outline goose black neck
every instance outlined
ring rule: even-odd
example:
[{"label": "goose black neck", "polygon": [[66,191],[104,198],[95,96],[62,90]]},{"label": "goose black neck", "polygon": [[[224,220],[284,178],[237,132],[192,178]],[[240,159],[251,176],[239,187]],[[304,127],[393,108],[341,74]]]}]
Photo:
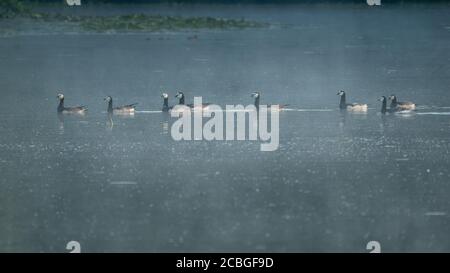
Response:
[{"label": "goose black neck", "polygon": [[108,111],[107,109],[108,113],[109,113],[113,112],[112,99],[110,99],[108,103]]},{"label": "goose black neck", "polygon": [[184,96],[181,96],[179,100],[179,104],[184,105],[185,104],[185,100]]},{"label": "goose black neck", "polygon": [[346,94],[342,94],[344,95],[341,95],[340,102],[340,109],[346,109]]},{"label": "goose black neck", "polygon": [[382,112],[383,114],[386,113],[387,109],[387,104],[386,99],[383,99],[382,102],[381,114]]},{"label": "goose black neck", "polygon": [[164,98],[163,107],[162,106],[162,111],[165,112],[169,111],[168,100],[168,98]]},{"label": "goose black neck", "polygon": [[397,98],[395,97],[393,98],[392,99],[390,107],[393,108],[397,107],[398,102],[397,104]]},{"label": "goose black neck", "polygon": [[259,97],[255,97],[255,101],[254,104],[257,110],[258,109],[259,110],[260,101],[260,97],[258,96]]},{"label": "goose black neck", "polygon": [[62,100],[61,98],[58,106],[58,110],[57,108],[58,112],[62,112],[64,108],[64,98],[62,98]]}]

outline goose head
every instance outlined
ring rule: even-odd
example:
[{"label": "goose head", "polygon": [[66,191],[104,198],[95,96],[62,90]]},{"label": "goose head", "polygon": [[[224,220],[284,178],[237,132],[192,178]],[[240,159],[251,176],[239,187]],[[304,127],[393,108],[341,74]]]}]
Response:
[{"label": "goose head", "polygon": [[110,96],[108,96],[104,98],[105,101],[109,103],[111,100],[112,102],[112,97]]},{"label": "goose head", "polygon": [[391,95],[387,98],[390,100],[395,100],[396,98],[396,96],[395,95]]},{"label": "goose head", "polygon": [[162,93],[161,96],[163,99],[168,99],[169,97],[170,96],[166,93]]},{"label": "goose head", "polygon": [[385,96],[381,96],[378,100],[378,101],[385,102],[386,102],[387,98]]},{"label": "goose head", "polygon": [[342,90],[338,92],[337,95],[340,96],[341,96],[345,95],[345,91]]},{"label": "goose head", "polygon": [[251,97],[254,97],[255,99],[260,97],[260,92],[253,92],[252,94],[251,92]]},{"label": "goose head", "polygon": [[176,98],[181,99],[184,97],[184,93],[180,91],[176,93],[178,94],[175,95]]},{"label": "goose head", "polygon": [[60,93],[60,94],[57,95],[57,98],[60,100],[64,99],[64,95]]}]

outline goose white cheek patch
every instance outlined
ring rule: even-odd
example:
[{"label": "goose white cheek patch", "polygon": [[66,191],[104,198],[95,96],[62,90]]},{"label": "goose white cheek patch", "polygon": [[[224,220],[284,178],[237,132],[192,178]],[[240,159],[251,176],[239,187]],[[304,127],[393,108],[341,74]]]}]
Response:
[{"label": "goose white cheek patch", "polygon": [[[176,105],[171,112],[171,116],[178,118],[172,125],[171,130],[171,136],[175,141],[186,140],[205,140],[209,141],[214,140],[226,141],[235,140],[243,141],[244,140],[255,141],[259,139],[262,142],[260,146],[260,151],[274,151],[278,149],[279,145],[279,105],[274,105],[269,108],[265,105],[259,105],[259,112],[254,105],[242,106],[244,105],[226,105],[225,111],[218,105],[211,104],[206,109],[202,105],[202,97],[195,97],[193,109],[184,105]],[[205,124],[203,124],[203,118],[208,118]],[[267,118],[270,112],[270,122]]]}]

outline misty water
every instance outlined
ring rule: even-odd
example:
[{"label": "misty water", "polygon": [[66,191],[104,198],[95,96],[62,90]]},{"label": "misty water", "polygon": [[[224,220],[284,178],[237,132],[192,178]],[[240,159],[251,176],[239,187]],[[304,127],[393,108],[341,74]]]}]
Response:
[{"label": "misty water", "polygon": [[[373,8],[366,6],[319,5],[315,6],[220,6],[148,7],[146,12],[176,15],[240,18],[272,23],[269,28],[236,30],[211,30],[134,34],[55,34],[31,30],[27,33],[0,38],[0,252],[66,252],[66,242],[79,241],[83,252],[183,252],[215,251],[308,252],[366,252],[367,241],[379,241],[383,252],[450,251],[449,227],[450,159],[450,35],[449,6],[388,6]],[[174,141],[169,131],[175,119],[159,111],[162,105],[161,92],[168,92],[173,106],[175,91],[184,91],[189,104],[195,95],[218,105],[253,103],[250,92],[261,91],[261,103],[290,103],[289,111],[280,112],[280,148],[272,152],[260,152],[261,141]],[[379,97],[391,95],[418,103],[418,111],[406,114],[381,115]],[[103,98],[111,94],[116,105],[138,102],[137,113],[132,117],[113,117],[113,124],[108,118]],[[369,103],[367,114],[339,112],[337,91],[346,89],[348,101]],[[88,105],[88,115],[58,117],[56,93],[64,92],[66,106]],[[118,13],[128,8],[122,5],[121,10],[110,6],[99,12]],[[97,12],[92,6],[86,12]]]}]

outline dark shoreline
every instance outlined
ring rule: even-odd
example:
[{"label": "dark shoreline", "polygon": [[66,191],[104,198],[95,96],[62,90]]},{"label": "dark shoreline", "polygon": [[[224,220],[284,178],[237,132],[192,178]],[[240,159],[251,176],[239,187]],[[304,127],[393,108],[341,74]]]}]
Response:
[{"label": "dark shoreline", "polygon": [[[314,4],[318,3],[337,4],[357,4],[363,2],[362,0],[289,0],[129,0],[125,1],[121,0],[80,0],[84,3],[89,4],[115,4],[119,5],[124,4],[232,4],[230,5],[239,4],[247,4],[258,5],[275,4],[279,5],[292,4]],[[431,3],[450,3],[450,0],[381,0],[382,4],[399,4],[422,3],[426,4]],[[30,0],[26,2],[37,3],[61,3],[61,0]]]}]

